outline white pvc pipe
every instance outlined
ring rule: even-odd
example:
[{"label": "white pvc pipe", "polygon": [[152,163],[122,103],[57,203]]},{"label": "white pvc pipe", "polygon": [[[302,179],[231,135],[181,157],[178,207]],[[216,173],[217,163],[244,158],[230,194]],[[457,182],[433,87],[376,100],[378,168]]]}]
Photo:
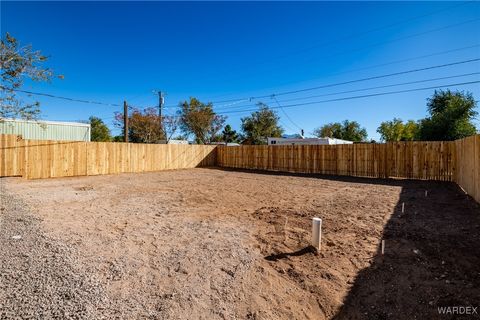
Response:
[{"label": "white pvc pipe", "polygon": [[312,246],[319,250],[321,249],[321,237],[322,223],[322,219],[320,218],[314,217],[312,220]]},{"label": "white pvc pipe", "polygon": [[382,240],[381,243],[381,254],[384,255],[385,245],[385,240]]},{"label": "white pvc pipe", "polygon": [[404,213],[405,205],[406,204],[402,203],[402,213]]},{"label": "white pvc pipe", "polygon": [[429,196],[428,195],[428,191],[426,189],[425,191],[425,197]]}]

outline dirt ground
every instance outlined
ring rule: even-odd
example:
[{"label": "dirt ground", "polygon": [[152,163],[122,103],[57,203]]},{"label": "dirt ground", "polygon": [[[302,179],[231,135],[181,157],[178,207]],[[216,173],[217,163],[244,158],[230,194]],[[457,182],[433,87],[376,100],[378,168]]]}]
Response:
[{"label": "dirt ground", "polygon": [[[73,252],[78,270],[99,283],[109,302],[102,307],[93,307],[106,318],[143,319],[449,319],[454,317],[438,314],[438,306],[480,306],[480,207],[453,184],[421,181],[320,177],[211,169],[193,169],[140,174],[68,178],[30,181],[17,178],[2,179],[6,192],[26,203],[30,214],[40,221],[38,226],[45,235],[74,248]],[[323,219],[322,250],[317,253],[309,247],[311,232],[311,218],[317,216]],[[380,254],[380,242],[385,239],[385,255]]]}]

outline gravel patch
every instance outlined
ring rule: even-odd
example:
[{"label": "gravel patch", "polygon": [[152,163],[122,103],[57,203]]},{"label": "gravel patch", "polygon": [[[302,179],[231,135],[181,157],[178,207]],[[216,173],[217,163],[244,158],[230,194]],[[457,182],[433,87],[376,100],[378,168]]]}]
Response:
[{"label": "gravel patch", "polygon": [[0,181],[0,249],[0,304],[0,319],[101,319],[109,316],[105,314],[105,309],[108,305],[108,300],[100,283],[91,277],[79,262],[72,247],[45,234],[40,225],[40,221],[31,215],[25,203],[5,191],[4,182]]}]

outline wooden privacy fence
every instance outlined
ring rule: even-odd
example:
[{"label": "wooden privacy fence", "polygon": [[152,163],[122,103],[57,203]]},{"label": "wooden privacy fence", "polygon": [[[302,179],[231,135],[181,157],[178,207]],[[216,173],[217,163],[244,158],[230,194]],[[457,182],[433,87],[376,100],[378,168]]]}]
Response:
[{"label": "wooden privacy fence", "polygon": [[306,173],[384,178],[395,177],[417,179],[452,180],[454,170],[455,142],[397,142],[396,143],[374,144],[314,145],[270,146],[256,146],[222,147],[218,149],[217,165],[223,167]]},{"label": "wooden privacy fence", "polygon": [[455,141],[456,163],[456,169],[454,179],[455,182],[480,203],[480,134]]},{"label": "wooden privacy fence", "polygon": [[480,203],[480,134],[467,138],[449,142],[398,142],[382,144],[320,145],[270,146],[255,146],[219,147],[217,151],[217,165],[222,167],[305,173],[310,173],[366,177],[383,178],[401,178],[452,181],[456,182],[468,193]]},{"label": "wooden privacy fence", "polygon": [[2,161],[0,161],[0,176],[23,176],[28,179],[76,176],[156,171],[174,169],[192,168],[202,166],[214,166],[216,162],[215,146],[189,145],[172,145],[94,142],[78,142],[39,140],[25,140],[19,139],[15,136],[3,135],[0,147]]},{"label": "wooden privacy fence", "polygon": [[164,145],[98,142],[79,142],[23,140],[14,135],[0,135],[0,176],[23,176],[29,179],[72,176],[111,174],[127,172],[142,172],[210,166],[292,172],[383,178],[395,177],[402,178],[450,181],[457,182],[464,190],[480,202],[480,135],[470,137],[450,142],[400,142],[381,144],[372,144],[289,146],[251,146],[225,147],[194,145]]}]

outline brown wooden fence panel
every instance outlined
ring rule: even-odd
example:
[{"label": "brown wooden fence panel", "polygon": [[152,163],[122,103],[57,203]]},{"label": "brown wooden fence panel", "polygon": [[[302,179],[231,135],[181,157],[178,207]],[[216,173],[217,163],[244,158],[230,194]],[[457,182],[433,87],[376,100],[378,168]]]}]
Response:
[{"label": "brown wooden fence panel", "polygon": [[20,136],[14,135],[0,135],[0,177],[17,176],[23,176],[24,160],[24,152],[23,141]]},{"label": "brown wooden fence panel", "polygon": [[87,175],[87,161],[86,142],[51,141],[47,140],[24,140],[25,157],[24,172],[23,176],[29,179],[48,178],[76,176]]},{"label": "brown wooden fence panel", "polygon": [[475,136],[475,152],[474,159],[476,160],[475,165],[475,177],[476,185],[475,189],[476,191],[474,197],[477,201],[478,202],[480,203],[480,135]]},{"label": "brown wooden fence panel", "polygon": [[[396,142],[384,144],[316,145],[262,146],[251,146],[221,147],[217,149],[219,166],[226,167],[252,169],[260,169],[276,171],[356,176],[384,178],[389,177],[420,179],[452,180],[454,166],[453,159],[455,148],[455,142]],[[268,165],[263,165],[266,158]]]},{"label": "brown wooden fence panel", "polygon": [[455,141],[456,148],[455,157],[456,166],[455,177],[455,181],[470,195],[478,202],[480,202],[480,134]]},{"label": "brown wooden fence panel", "polygon": [[100,142],[80,142],[37,140],[22,140],[13,135],[0,135],[0,176],[23,176],[30,179],[92,175],[113,174],[128,172],[142,172],[175,169],[192,168],[202,166],[216,166],[216,146],[190,145],[162,145]]},{"label": "brown wooden fence panel", "polygon": [[470,137],[451,142],[397,142],[382,144],[373,144],[297,146],[255,146],[221,147],[217,149],[218,156],[217,165],[223,167],[227,167],[251,169],[261,169],[275,171],[295,172],[359,176],[382,178],[390,177],[448,181],[455,181],[468,193],[480,202],[480,135]]}]

